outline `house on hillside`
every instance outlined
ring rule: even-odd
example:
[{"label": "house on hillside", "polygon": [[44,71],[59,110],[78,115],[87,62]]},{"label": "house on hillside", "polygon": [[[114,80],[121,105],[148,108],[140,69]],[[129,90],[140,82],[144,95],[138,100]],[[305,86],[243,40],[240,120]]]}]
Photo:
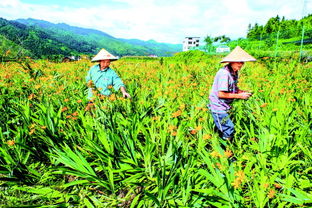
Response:
[{"label": "house on hillside", "polygon": [[63,58],[62,61],[63,62],[71,62],[75,60],[75,57],[73,56],[67,56]]},{"label": "house on hillside", "polygon": [[187,51],[192,47],[198,47],[199,45],[199,41],[200,37],[185,37],[183,43],[183,51]]},{"label": "house on hillside", "polygon": [[63,62],[69,62],[81,60],[81,57],[77,56],[67,56],[63,58],[62,61]]},{"label": "house on hillside", "polygon": [[221,45],[217,47],[216,50],[217,53],[230,52],[230,48],[228,46],[224,45]]}]

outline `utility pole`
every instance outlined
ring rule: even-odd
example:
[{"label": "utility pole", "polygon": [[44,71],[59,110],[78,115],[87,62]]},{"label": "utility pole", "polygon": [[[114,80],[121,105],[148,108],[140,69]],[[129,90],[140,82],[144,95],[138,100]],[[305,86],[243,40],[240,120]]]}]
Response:
[{"label": "utility pole", "polygon": [[[301,61],[302,55],[303,42],[305,29],[304,27],[304,23],[302,26],[301,40],[300,49],[299,61]],[[303,5],[301,18],[303,18],[305,15],[307,3],[307,0],[303,0]]]}]

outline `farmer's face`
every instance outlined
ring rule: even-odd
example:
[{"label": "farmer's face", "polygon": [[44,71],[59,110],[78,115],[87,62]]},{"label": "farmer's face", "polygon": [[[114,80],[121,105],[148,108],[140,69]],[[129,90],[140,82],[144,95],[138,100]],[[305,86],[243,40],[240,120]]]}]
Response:
[{"label": "farmer's face", "polygon": [[245,62],[233,62],[230,64],[234,72],[237,72],[238,71],[243,67],[244,63]]},{"label": "farmer's face", "polygon": [[109,67],[110,63],[110,60],[108,59],[104,59],[106,60],[100,60],[99,64],[100,62],[100,67],[101,69],[105,69],[105,68]]}]

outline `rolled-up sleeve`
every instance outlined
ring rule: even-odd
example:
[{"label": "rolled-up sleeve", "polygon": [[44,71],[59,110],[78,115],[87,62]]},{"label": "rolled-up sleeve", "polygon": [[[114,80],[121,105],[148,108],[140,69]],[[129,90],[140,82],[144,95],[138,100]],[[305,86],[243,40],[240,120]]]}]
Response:
[{"label": "rolled-up sleeve", "polygon": [[221,72],[218,77],[217,84],[217,91],[229,91],[229,77],[227,73],[225,72]]},{"label": "rolled-up sleeve", "polygon": [[116,91],[117,91],[121,88],[119,87],[125,87],[125,86],[122,81],[121,79],[116,72],[113,72],[113,77],[112,75],[113,81],[113,86]]}]

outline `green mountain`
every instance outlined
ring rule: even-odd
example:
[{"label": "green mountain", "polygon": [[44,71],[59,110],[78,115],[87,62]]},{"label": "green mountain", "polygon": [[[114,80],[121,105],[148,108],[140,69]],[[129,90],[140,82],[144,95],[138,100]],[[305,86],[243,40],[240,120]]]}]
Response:
[{"label": "green mountain", "polygon": [[147,55],[154,54],[160,56],[169,56],[176,52],[181,51],[183,45],[179,44],[175,44],[159,43],[155,41],[147,41],[127,39],[119,39],[101,31],[71,26],[63,23],[58,24],[54,24],[46,21],[33,19],[19,19],[15,21],[36,29],[40,31],[48,33],[52,38],[71,48],[72,48],[81,53],[93,54],[97,52],[102,48],[104,48],[116,55],[120,56],[127,55]]},{"label": "green mountain", "polygon": [[170,56],[174,53],[181,51],[183,45],[179,44],[175,44],[159,43],[155,41],[146,41],[130,39],[119,39],[98,30],[75,27],[63,23],[55,24],[45,21],[33,19],[20,19],[12,21],[0,18],[0,49],[4,52],[14,47],[15,54],[22,54],[36,58],[57,58],[65,56],[85,54],[90,55],[94,55],[103,47],[115,55],[121,56],[128,55],[134,55],[138,56],[145,55]]},{"label": "green mountain", "polygon": [[34,58],[51,58],[55,56],[61,56],[78,53],[79,52],[71,47],[69,47],[56,40],[47,33],[25,25],[18,22],[10,21],[0,18],[0,35],[5,38],[1,38],[2,50],[10,51],[13,53],[8,55],[23,56],[30,56]]}]

